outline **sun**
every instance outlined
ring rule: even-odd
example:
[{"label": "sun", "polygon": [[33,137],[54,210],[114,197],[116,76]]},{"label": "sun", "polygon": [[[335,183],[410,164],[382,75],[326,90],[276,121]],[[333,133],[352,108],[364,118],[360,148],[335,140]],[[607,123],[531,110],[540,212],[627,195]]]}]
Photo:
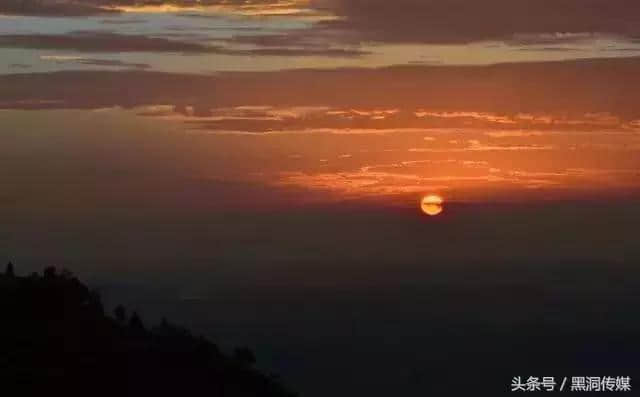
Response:
[{"label": "sun", "polygon": [[443,212],[444,199],[440,196],[433,194],[427,195],[422,198],[420,204],[421,210],[426,214],[430,216],[434,216],[438,215]]}]

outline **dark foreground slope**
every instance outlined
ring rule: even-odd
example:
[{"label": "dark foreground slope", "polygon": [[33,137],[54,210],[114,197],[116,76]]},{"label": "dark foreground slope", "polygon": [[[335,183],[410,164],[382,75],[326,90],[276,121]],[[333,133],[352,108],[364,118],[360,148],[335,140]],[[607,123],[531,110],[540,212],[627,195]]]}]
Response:
[{"label": "dark foreground slope", "polygon": [[106,315],[99,297],[69,273],[57,274],[54,268],[47,268],[43,275],[34,274],[28,277],[17,277],[9,267],[5,275],[0,275],[0,312],[2,319],[0,330],[0,384],[4,393],[11,391],[8,395],[103,395],[116,396],[137,395],[160,396],[196,395],[217,396],[292,396],[276,380],[253,369],[253,354],[245,349],[237,349],[234,358],[222,354],[214,344],[202,338],[195,337],[188,331],[165,322],[151,329],[146,329],[136,313],[128,317],[124,308],[117,309],[115,318]]}]

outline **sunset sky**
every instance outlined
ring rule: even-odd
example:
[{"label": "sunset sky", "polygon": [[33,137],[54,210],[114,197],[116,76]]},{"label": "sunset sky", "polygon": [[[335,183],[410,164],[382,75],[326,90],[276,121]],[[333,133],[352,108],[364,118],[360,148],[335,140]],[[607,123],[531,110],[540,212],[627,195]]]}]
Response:
[{"label": "sunset sky", "polygon": [[[640,218],[636,203],[640,193],[640,2],[636,0],[201,0],[154,1],[114,0],[1,0],[0,13],[0,253],[35,270],[48,260],[63,264],[107,286],[124,275],[133,283],[178,291],[163,300],[205,296],[217,288],[239,297],[236,287],[296,291],[303,286],[360,291],[375,286],[405,286],[468,272],[492,280],[514,277],[514,267],[541,263],[600,261],[608,266],[626,266],[640,257],[634,238]],[[273,365],[285,373],[292,364],[280,365],[284,327],[277,316],[274,324],[254,323],[273,328],[274,340],[250,335],[263,346],[274,342]],[[443,199],[442,210],[424,211],[423,197],[431,194]],[[303,388],[316,381],[292,371],[290,376]],[[210,324],[185,315],[184,319],[208,333]]]},{"label": "sunset sky", "polygon": [[[17,123],[23,109],[92,110],[105,117],[181,131],[187,140],[200,140],[234,155],[225,160],[217,156],[192,170],[197,177],[253,183],[273,187],[295,187],[316,193],[313,198],[378,197],[436,191],[463,201],[477,197],[500,199],[528,196],[615,194],[637,189],[640,116],[637,109],[640,17],[630,9],[638,6],[628,1],[563,0],[555,2],[489,0],[484,2],[403,0],[399,2],[377,1],[314,1],[209,2],[202,7],[189,2],[153,6],[117,4],[99,7],[102,2],[47,2],[30,8],[8,7],[0,25],[1,64],[3,124]],[[89,16],[70,17],[78,9]]]}]

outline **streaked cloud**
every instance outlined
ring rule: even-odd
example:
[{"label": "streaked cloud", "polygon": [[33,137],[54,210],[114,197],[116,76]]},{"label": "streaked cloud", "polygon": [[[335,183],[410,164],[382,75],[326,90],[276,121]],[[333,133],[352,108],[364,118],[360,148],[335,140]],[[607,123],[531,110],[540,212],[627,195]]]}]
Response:
[{"label": "streaked cloud", "polygon": [[3,0],[0,4],[0,14],[15,15],[44,16],[84,16],[119,13],[119,11],[109,8],[101,7],[99,1],[66,1],[44,0]]},{"label": "streaked cloud", "polygon": [[22,63],[12,63],[10,64],[9,65],[9,69],[28,69],[32,67],[31,65]]},{"label": "streaked cloud", "polygon": [[42,55],[39,59],[46,61],[50,61],[58,63],[67,63],[85,65],[108,67],[139,69],[146,69],[150,68],[150,65],[143,63],[137,63],[127,62],[115,59],[89,58],[71,55]]},{"label": "streaked cloud", "polygon": [[263,17],[274,16],[305,17],[314,18],[327,16],[326,12],[309,7],[310,0],[166,0],[29,0],[4,0],[0,6],[0,13],[11,15],[60,16],[85,16],[118,13],[122,12],[133,13],[161,13],[189,11],[211,13],[227,13],[248,16],[256,16]]},{"label": "streaked cloud", "polygon": [[550,150],[554,150],[554,146],[549,145],[496,145],[484,144],[477,140],[468,140],[468,147],[460,150],[477,151],[527,151]]},{"label": "streaked cloud", "polygon": [[194,41],[185,41],[141,35],[122,34],[100,31],[79,31],[66,34],[26,34],[16,35],[12,34],[0,35],[0,48],[51,49],[70,50],[82,52],[153,52],[157,53],[168,52],[175,53],[237,55],[246,56],[315,56],[338,57],[354,57],[363,55],[368,52],[356,49],[334,48],[299,48],[277,47],[243,49],[205,44]]},{"label": "streaked cloud", "polygon": [[[289,70],[274,72],[219,73],[211,75],[123,72],[67,72],[0,76],[1,85],[0,100],[5,105],[15,101],[36,100],[53,100],[62,102],[67,107],[105,107],[122,105],[135,106],[166,104],[190,106],[207,113],[214,108],[230,108],[239,106],[306,107],[328,107],[343,114],[323,114],[323,117],[332,116],[333,128],[337,117],[345,125],[356,128],[379,128],[434,127],[464,127],[474,126],[482,128],[505,123],[471,117],[453,118],[440,116],[455,114],[491,115],[517,121],[513,129],[520,130],[529,122],[532,129],[555,128],[562,124],[564,128],[577,130],[625,124],[630,128],[640,119],[640,110],[637,105],[640,98],[640,58],[613,59],[492,65],[488,66],[419,66],[373,69]],[[428,108],[430,123],[419,123],[411,112]],[[82,81],[91,81],[91,90],[69,89],[80,85]],[[384,120],[371,120],[371,110],[383,112]],[[125,99],[122,95],[125,89],[130,93]],[[390,113],[395,108],[403,111]],[[356,109],[361,115],[348,109]]]},{"label": "streaked cloud", "polygon": [[69,34],[61,34],[57,35],[47,34],[0,35],[0,48],[52,49],[71,50],[83,52],[162,52],[205,53],[214,50],[206,46],[198,43],[183,42],[161,38],[138,35],[124,35],[115,33],[99,31],[88,31],[84,32],[73,32]]}]

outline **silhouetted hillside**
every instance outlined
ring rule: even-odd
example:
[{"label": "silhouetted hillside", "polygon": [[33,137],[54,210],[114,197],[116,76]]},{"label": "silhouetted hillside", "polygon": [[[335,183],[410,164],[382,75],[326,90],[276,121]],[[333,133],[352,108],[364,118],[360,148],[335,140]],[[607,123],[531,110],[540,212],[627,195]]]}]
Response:
[{"label": "silhouetted hillside", "polygon": [[0,312],[2,317],[0,331],[0,385],[3,394],[12,390],[18,391],[6,395],[43,395],[124,396],[128,395],[161,396],[203,395],[208,396],[293,396],[274,379],[252,368],[255,358],[249,349],[238,348],[233,358],[221,353],[214,344],[164,320],[160,325],[147,329],[137,313],[128,314],[124,307],[118,305],[113,317],[105,313],[100,297],[67,271],[59,273],[52,267],[46,268],[42,275],[35,273],[27,277],[17,277],[11,264],[0,278]]}]

